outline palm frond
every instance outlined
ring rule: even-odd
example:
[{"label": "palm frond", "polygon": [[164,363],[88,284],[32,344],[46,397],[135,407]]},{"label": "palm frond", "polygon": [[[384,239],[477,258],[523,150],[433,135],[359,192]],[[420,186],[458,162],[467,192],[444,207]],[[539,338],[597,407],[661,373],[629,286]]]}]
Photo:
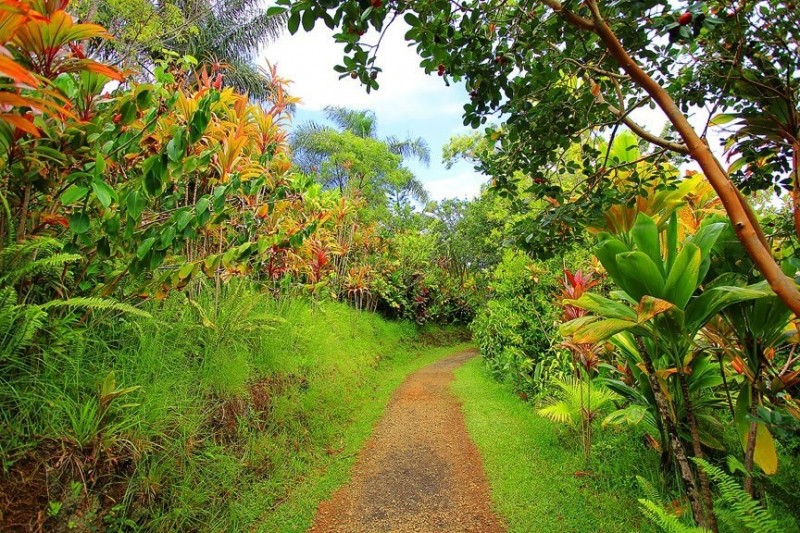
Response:
[{"label": "palm frond", "polygon": [[377,135],[377,118],[374,112],[370,110],[356,110],[349,108],[338,106],[325,106],[324,111],[326,118],[341,128],[363,138],[375,138]]},{"label": "palm frond", "polygon": [[391,152],[406,158],[413,158],[423,163],[427,168],[430,164],[430,149],[428,143],[421,137],[413,138],[409,137],[403,141],[395,136],[389,136],[385,141],[389,147]]},{"label": "palm frond", "polygon": [[584,416],[588,415],[592,418],[612,402],[619,398],[617,394],[597,383],[571,378],[573,379],[553,379],[553,383],[560,391],[554,401],[537,411],[541,415],[555,422],[577,425]]}]

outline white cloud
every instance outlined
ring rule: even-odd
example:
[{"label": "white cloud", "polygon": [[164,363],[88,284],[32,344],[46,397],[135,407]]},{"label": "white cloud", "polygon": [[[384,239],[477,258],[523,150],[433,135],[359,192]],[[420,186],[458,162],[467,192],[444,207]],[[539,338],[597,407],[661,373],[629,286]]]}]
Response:
[{"label": "white cloud", "polygon": [[441,200],[447,198],[452,198],[471,199],[477,197],[480,193],[481,186],[486,183],[487,178],[472,171],[465,171],[456,175],[427,181],[426,186],[433,200]]},{"label": "white cloud", "polygon": [[[293,80],[292,92],[303,99],[302,107],[310,111],[320,110],[327,105],[336,105],[360,109],[369,108],[376,112],[379,118],[386,121],[432,117],[461,112],[463,102],[453,101],[453,88],[447,88],[439,77],[426,75],[419,65],[420,60],[413,48],[409,48],[404,41],[405,23],[398,22],[387,30],[378,55],[377,65],[383,69],[378,78],[380,89],[369,94],[359,82],[348,77],[339,80],[340,74],[332,69],[343,60],[343,45],[335,43],[332,31],[320,23],[311,33],[299,32],[294,35],[286,34],[266,48],[259,60],[277,64],[279,75]],[[464,89],[458,91],[466,96]]]}]

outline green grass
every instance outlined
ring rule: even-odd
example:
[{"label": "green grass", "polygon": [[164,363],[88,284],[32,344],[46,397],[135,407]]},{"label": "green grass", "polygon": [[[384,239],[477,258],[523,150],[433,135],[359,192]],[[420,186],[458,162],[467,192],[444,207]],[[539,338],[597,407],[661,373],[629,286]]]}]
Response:
[{"label": "green grass", "polygon": [[359,391],[359,396],[351,399],[351,407],[357,411],[357,415],[349,426],[343,428],[340,441],[341,452],[320,462],[311,474],[297,487],[283,504],[265,515],[258,531],[265,532],[286,532],[305,531],[310,526],[319,502],[329,498],[335,489],[346,483],[350,477],[350,470],[356,458],[357,453],[371,434],[374,426],[384,411],[393,392],[411,372],[434,362],[443,357],[467,348],[467,344],[445,347],[430,348],[418,353],[402,353],[383,369],[380,379]]},{"label": "green grass", "polygon": [[[642,456],[639,450],[625,451],[604,443],[602,435],[598,439],[597,450],[589,466],[585,464],[578,440],[566,439],[562,429],[534,413],[534,409],[511,392],[508,386],[498,383],[485,371],[481,359],[475,358],[457,370],[453,390],[463,402],[467,427],[481,453],[490,485],[495,509],[507,522],[510,532],[610,532],[652,530],[639,512],[634,476],[651,469],[652,464],[641,464],[652,459]],[[622,480],[608,479],[621,472],[627,472]]]},{"label": "green grass", "polygon": [[[60,510],[44,526],[55,531],[72,522],[80,530],[139,531],[302,531],[309,527],[318,503],[346,480],[354,458],[382,413],[394,388],[412,371],[460,348],[422,344],[415,324],[392,322],[333,301],[314,304],[300,299],[273,299],[248,285],[233,283],[216,296],[212,287],[201,290],[190,301],[180,292],[146,306],[153,318],[97,314],[84,327],[51,325],[53,341],[41,344],[41,358],[22,361],[12,389],[0,390],[0,404],[14,411],[13,431],[0,431],[0,457],[7,470],[0,482],[25,496],[9,507],[8,516],[34,516],[48,505],[37,498],[45,493]],[[116,388],[136,387],[104,405],[98,391],[112,369]],[[19,482],[32,461],[54,472],[46,479],[35,479],[23,487]],[[442,337],[453,338],[449,330]]]}]

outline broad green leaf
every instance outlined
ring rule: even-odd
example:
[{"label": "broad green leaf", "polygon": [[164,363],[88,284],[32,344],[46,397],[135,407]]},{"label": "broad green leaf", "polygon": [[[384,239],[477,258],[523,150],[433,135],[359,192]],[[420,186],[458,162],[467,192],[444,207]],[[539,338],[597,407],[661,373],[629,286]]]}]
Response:
[{"label": "broad green leaf", "polygon": [[159,237],[159,244],[158,249],[163,250],[169,248],[172,244],[176,235],[176,228],[171,225],[164,229],[161,233]]},{"label": "broad green leaf", "polygon": [[137,259],[141,260],[145,257],[152,247],[155,242],[155,237],[151,237],[144,240],[138,247],[136,253]]},{"label": "broad green leaf", "polygon": [[74,213],[69,216],[69,226],[71,230],[76,234],[84,234],[89,230],[90,226],[90,220],[88,216],[82,212]]},{"label": "broad green leaf", "polygon": [[106,163],[104,158],[101,153],[98,153],[95,160],[94,173],[95,177],[99,177],[104,171],[106,167]]},{"label": "broad green leaf", "polygon": [[632,320],[636,319],[636,312],[628,306],[624,304],[599,295],[595,293],[586,293],[578,299],[572,300],[564,300],[565,304],[572,305],[588,311],[596,315],[608,318],[618,318]]},{"label": "broad green leaf", "polygon": [[637,251],[618,254],[617,261],[620,273],[624,283],[619,283],[634,299],[639,300],[646,295],[661,297],[664,291],[664,278],[656,265],[649,256],[642,252]]},{"label": "broad green leaf", "polygon": [[83,199],[89,191],[87,187],[72,185],[61,195],[61,201],[63,205],[69,205],[74,203],[79,200]]},{"label": "broad green leaf", "polygon": [[669,271],[665,286],[664,297],[675,304],[679,308],[683,309],[687,304],[698,285],[698,276],[700,268],[701,256],[700,250],[694,243],[685,243]]},{"label": "broad green leaf", "polygon": [[708,255],[713,247],[726,224],[721,222],[706,224],[692,237],[688,240],[699,248],[701,252],[701,256],[704,257]]},{"label": "broad green leaf", "polygon": [[289,16],[289,20],[286,24],[286,29],[288,29],[290,34],[294,35],[300,27],[300,13],[296,11]]},{"label": "broad green leaf", "polygon": [[617,319],[613,319],[600,320],[592,322],[580,328],[572,334],[573,342],[580,343],[589,343],[594,344],[607,339],[619,332],[631,329],[638,326],[637,322],[631,320]]},{"label": "broad green leaf", "polygon": [[666,232],[666,243],[667,251],[666,266],[666,271],[670,272],[678,253],[677,247],[678,239],[678,223],[677,214],[674,210],[670,216],[670,220]]},{"label": "broad green leaf", "polygon": [[183,231],[194,218],[193,214],[187,210],[180,212],[177,217],[176,221],[177,227],[179,231]]},{"label": "broad green leaf", "polygon": [[631,405],[623,409],[614,412],[610,414],[603,420],[602,425],[604,428],[609,425],[623,425],[621,424],[635,425],[639,424],[645,417],[647,413],[647,406],[636,404],[631,404]]},{"label": "broad green leaf", "polygon": [[288,10],[287,9],[286,7],[278,6],[272,6],[267,9],[266,14],[269,17],[271,17],[279,15],[284,13]]},{"label": "broad green leaf", "polygon": [[209,198],[204,196],[200,198],[197,202],[196,207],[196,212],[198,216],[202,215],[208,210],[209,202]]},{"label": "broad green leaf", "polygon": [[718,126],[726,124],[741,117],[737,114],[720,113],[713,116],[710,121],[710,125]]},{"label": "broad green leaf", "polygon": [[302,23],[303,29],[307,32],[311,31],[314,27],[316,19],[314,13],[311,9],[307,9],[304,13],[302,17]]},{"label": "broad green leaf", "polygon": [[595,252],[595,254],[598,258],[603,266],[614,281],[624,289],[622,276],[620,273],[617,260],[617,256],[622,253],[629,251],[628,247],[621,241],[615,238],[610,238],[600,242]]},{"label": "broad green leaf", "polygon": [[111,187],[100,178],[95,178],[92,182],[92,189],[100,202],[104,208],[108,208],[111,204],[112,200],[117,201],[117,195],[113,188]]},{"label": "broad green leaf", "polygon": [[690,331],[697,331],[704,326],[707,321],[727,306],[741,302],[766,297],[773,294],[766,280],[746,287],[726,286],[716,287],[706,290],[699,296],[691,300],[686,307],[686,324]]},{"label": "broad green leaf", "polygon": [[645,214],[640,212],[631,231],[631,235],[640,252],[644,252],[653,262],[659,269],[663,275],[665,274],[662,259],[660,253],[659,231],[654,220]]},{"label": "broad green leaf", "polygon": [[574,332],[590,323],[600,320],[600,317],[593,315],[588,315],[579,317],[562,324],[559,328],[560,335],[567,337],[572,336]]},{"label": "broad green leaf", "polygon": [[138,220],[145,206],[145,199],[143,194],[140,191],[136,190],[129,193],[126,199],[126,203],[129,213],[133,218]]},{"label": "broad green leaf", "polygon": [[169,160],[177,163],[182,161],[185,155],[185,147],[183,138],[184,130],[179,128],[173,137],[167,144],[167,153]]},{"label": "broad green leaf", "polygon": [[178,276],[181,281],[189,277],[193,273],[195,269],[198,265],[194,263],[186,263],[179,269]]}]

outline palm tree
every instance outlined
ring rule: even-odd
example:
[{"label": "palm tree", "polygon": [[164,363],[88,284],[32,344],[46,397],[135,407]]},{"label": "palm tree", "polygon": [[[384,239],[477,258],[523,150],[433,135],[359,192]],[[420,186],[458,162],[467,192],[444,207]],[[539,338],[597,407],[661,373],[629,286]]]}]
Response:
[{"label": "palm tree", "polygon": [[[372,110],[359,110],[336,106],[325,106],[324,111],[325,117],[337,127],[324,126],[314,122],[309,122],[297,128],[293,135],[292,142],[296,163],[303,172],[317,174],[325,162],[330,160],[335,148],[337,135],[346,134],[382,143],[390,153],[400,157],[402,161],[408,158],[415,158],[427,167],[430,163],[430,150],[426,141],[421,137],[401,139],[393,135],[379,140],[377,133],[377,117]],[[398,208],[411,200],[424,204],[428,202],[428,195],[423,183],[406,168],[401,166],[398,170],[390,175],[377,176],[378,185],[388,196],[393,207]],[[343,191],[347,188],[346,183],[352,176],[348,168],[338,168],[331,174],[335,177],[322,185],[326,186],[335,185]]]},{"label": "palm tree", "polygon": [[569,379],[554,379],[553,384],[559,389],[558,398],[554,399],[537,411],[539,415],[543,416],[557,423],[565,424],[581,430],[585,456],[588,460],[591,450],[592,424],[599,414],[618,397],[616,393],[588,379],[573,378]]},{"label": "palm tree", "polygon": [[[343,130],[349,131],[360,137],[377,139],[377,118],[374,112],[370,110],[356,110],[339,106],[325,106],[324,111],[325,117]],[[409,138],[402,140],[394,136],[390,136],[382,140],[389,146],[391,152],[406,158],[416,158],[427,167],[430,165],[430,148],[423,137]]]},{"label": "palm tree", "polygon": [[106,0],[78,0],[73,8],[81,18],[98,23],[108,28],[117,39],[110,47],[93,51],[107,60],[138,64],[145,71],[150,69],[154,61],[163,57],[164,51],[196,57],[203,66],[215,67],[224,72],[224,83],[248,94],[255,99],[266,99],[269,95],[269,76],[257,68],[252,60],[259,48],[278,37],[286,25],[285,15],[268,15],[261,0],[169,0],[158,2],[151,0],[138,0],[120,11],[117,3]]}]

